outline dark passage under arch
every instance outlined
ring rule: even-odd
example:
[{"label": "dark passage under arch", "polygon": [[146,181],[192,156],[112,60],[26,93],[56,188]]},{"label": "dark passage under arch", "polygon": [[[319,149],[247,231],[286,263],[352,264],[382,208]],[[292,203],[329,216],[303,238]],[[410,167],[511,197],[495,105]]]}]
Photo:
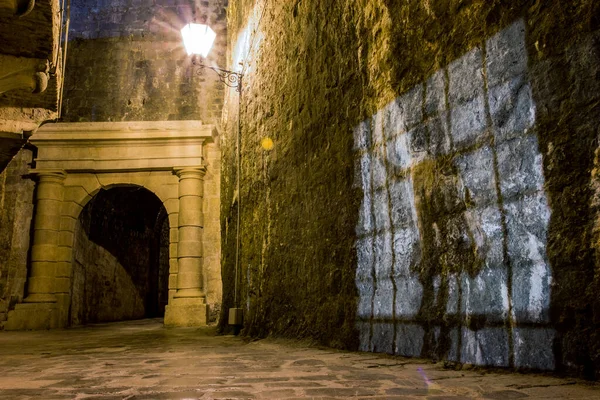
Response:
[{"label": "dark passage under arch", "polygon": [[84,208],[79,217],[75,234],[70,322],[72,326],[91,323],[162,317],[168,300],[169,250],[169,225],[166,211],[162,203],[153,193],[142,187],[126,186],[100,191]]}]

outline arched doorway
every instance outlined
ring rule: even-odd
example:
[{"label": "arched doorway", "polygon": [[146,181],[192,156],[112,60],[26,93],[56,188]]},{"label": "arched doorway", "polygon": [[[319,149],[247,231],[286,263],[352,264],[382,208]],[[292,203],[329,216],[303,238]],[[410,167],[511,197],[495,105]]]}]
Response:
[{"label": "arched doorway", "polygon": [[169,223],[166,211],[161,201],[150,190],[137,186],[121,186],[100,190],[85,206],[79,216],[74,233],[72,290],[68,325],[75,326],[90,323],[159,317],[163,317],[168,299],[169,253]]},{"label": "arched doorway", "polygon": [[[46,329],[107,319],[92,316],[75,318],[82,311],[75,309],[86,302],[71,299],[72,294],[81,293],[83,267],[74,264],[74,250],[76,230],[84,230],[80,216],[90,201],[96,207],[101,192],[126,187],[145,188],[157,197],[166,211],[153,211],[154,217],[166,212],[169,226],[168,241],[169,274],[168,279],[168,304],[165,311],[165,326],[203,326],[215,319],[220,309],[222,288],[220,271],[220,151],[215,127],[198,121],[133,121],[126,122],[64,123],[48,124],[39,129],[29,140],[39,150],[30,176],[36,181],[36,209],[33,221],[30,268],[22,303],[18,303],[9,313],[5,329]],[[139,303],[144,303],[144,311],[131,312],[129,318],[161,314],[164,302],[162,290],[155,294],[141,293]],[[112,252],[105,249],[79,264],[95,263],[103,257],[115,257],[114,263],[123,264],[117,251]],[[149,201],[134,199],[128,203],[137,205],[122,218],[127,218]],[[95,234],[92,228],[97,225],[90,221],[87,234],[96,235],[96,241],[104,240],[108,234]],[[88,291],[107,283],[111,286],[111,279],[98,280]],[[114,296],[113,307],[124,307],[118,302],[130,296]],[[161,274],[154,286],[164,288]],[[122,220],[116,217],[110,225],[118,227]],[[131,242],[126,236],[116,242]]]}]

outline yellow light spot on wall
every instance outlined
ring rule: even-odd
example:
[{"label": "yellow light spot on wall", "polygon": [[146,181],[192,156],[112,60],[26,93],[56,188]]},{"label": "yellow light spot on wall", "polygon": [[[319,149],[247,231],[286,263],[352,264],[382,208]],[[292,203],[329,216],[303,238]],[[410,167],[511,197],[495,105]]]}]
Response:
[{"label": "yellow light spot on wall", "polygon": [[269,151],[273,149],[274,143],[272,139],[268,137],[266,137],[261,140],[261,147],[265,150]]}]

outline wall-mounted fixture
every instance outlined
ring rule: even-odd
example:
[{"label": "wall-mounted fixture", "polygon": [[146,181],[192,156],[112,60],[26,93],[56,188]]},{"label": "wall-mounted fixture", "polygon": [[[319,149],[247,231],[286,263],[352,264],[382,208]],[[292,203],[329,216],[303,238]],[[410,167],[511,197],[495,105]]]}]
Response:
[{"label": "wall-mounted fixture", "polygon": [[[238,99],[238,118],[236,147],[237,169],[237,193],[239,193],[241,168],[241,152],[240,117],[239,112],[241,107],[242,83],[243,73],[228,70],[213,66],[206,65],[204,61],[208,55],[216,38],[216,33],[206,24],[189,23],[181,29],[184,45],[188,54],[193,56],[192,62],[194,66],[198,67],[197,73],[205,68],[211,69],[218,74],[220,81],[229,87],[235,88],[239,94]],[[243,322],[243,309],[238,306],[238,281],[239,259],[240,237],[240,202],[238,198],[237,205],[235,278],[234,285],[234,308],[229,308],[228,321],[229,325],[233,326],[235,335],[239,333]]]},{"label": "wall-mounted fixture", "polygon": [[[193,23],[189,23],[181,29],[182,38],[188,55],[192,55],[195,57],[192,60],[193,64],[199,68],[199,70],[206,68],[210,69],[217,73],[221,82],[230,87],[234,88],[241,93],[243,73],[236,72],[204,64],[204,60],[208,55],[216,38],[216,34],[208,25]],[[197,55],[201,58],[199,61]]]}]

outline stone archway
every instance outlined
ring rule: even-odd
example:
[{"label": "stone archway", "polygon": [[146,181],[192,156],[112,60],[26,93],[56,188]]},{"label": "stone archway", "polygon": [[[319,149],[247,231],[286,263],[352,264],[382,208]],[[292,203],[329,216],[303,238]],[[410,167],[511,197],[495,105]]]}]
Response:
[{"label": "stone archway", "polygon": [[102,189],[88,202],[79,215],[74,233],[73,258],[71,277],[71,302],[68,326],[76,326],[94,323],[163,317],[168,300],[169,248],[169,227],[166,210],[159,199],[152,193],[143,187],[128,185]]},{"label": "stone archway", "polygon": [[209,315],[208,305],[219,306],[221,296],[220,259],[219,194],[220,154],[215,138],[217,134],[215,127],[196,121],[174,121],[170,122],[130,122],[60,123],[43,126],[30,140],[39,150],[31,173],[37,182],[36,210],[31,251],[31,264],[27,295],[22,303],[9,313],[5,329],[44,329],[67,326],[72,272],[74,234],[76,221],[84,206],[100,189],[120,185],[135,185],[146,188],[158,197],[167,211],[170,228],[169,263],[169,303],[165,317],[165,324],[173,326],[197,326],[206,325]]}]

